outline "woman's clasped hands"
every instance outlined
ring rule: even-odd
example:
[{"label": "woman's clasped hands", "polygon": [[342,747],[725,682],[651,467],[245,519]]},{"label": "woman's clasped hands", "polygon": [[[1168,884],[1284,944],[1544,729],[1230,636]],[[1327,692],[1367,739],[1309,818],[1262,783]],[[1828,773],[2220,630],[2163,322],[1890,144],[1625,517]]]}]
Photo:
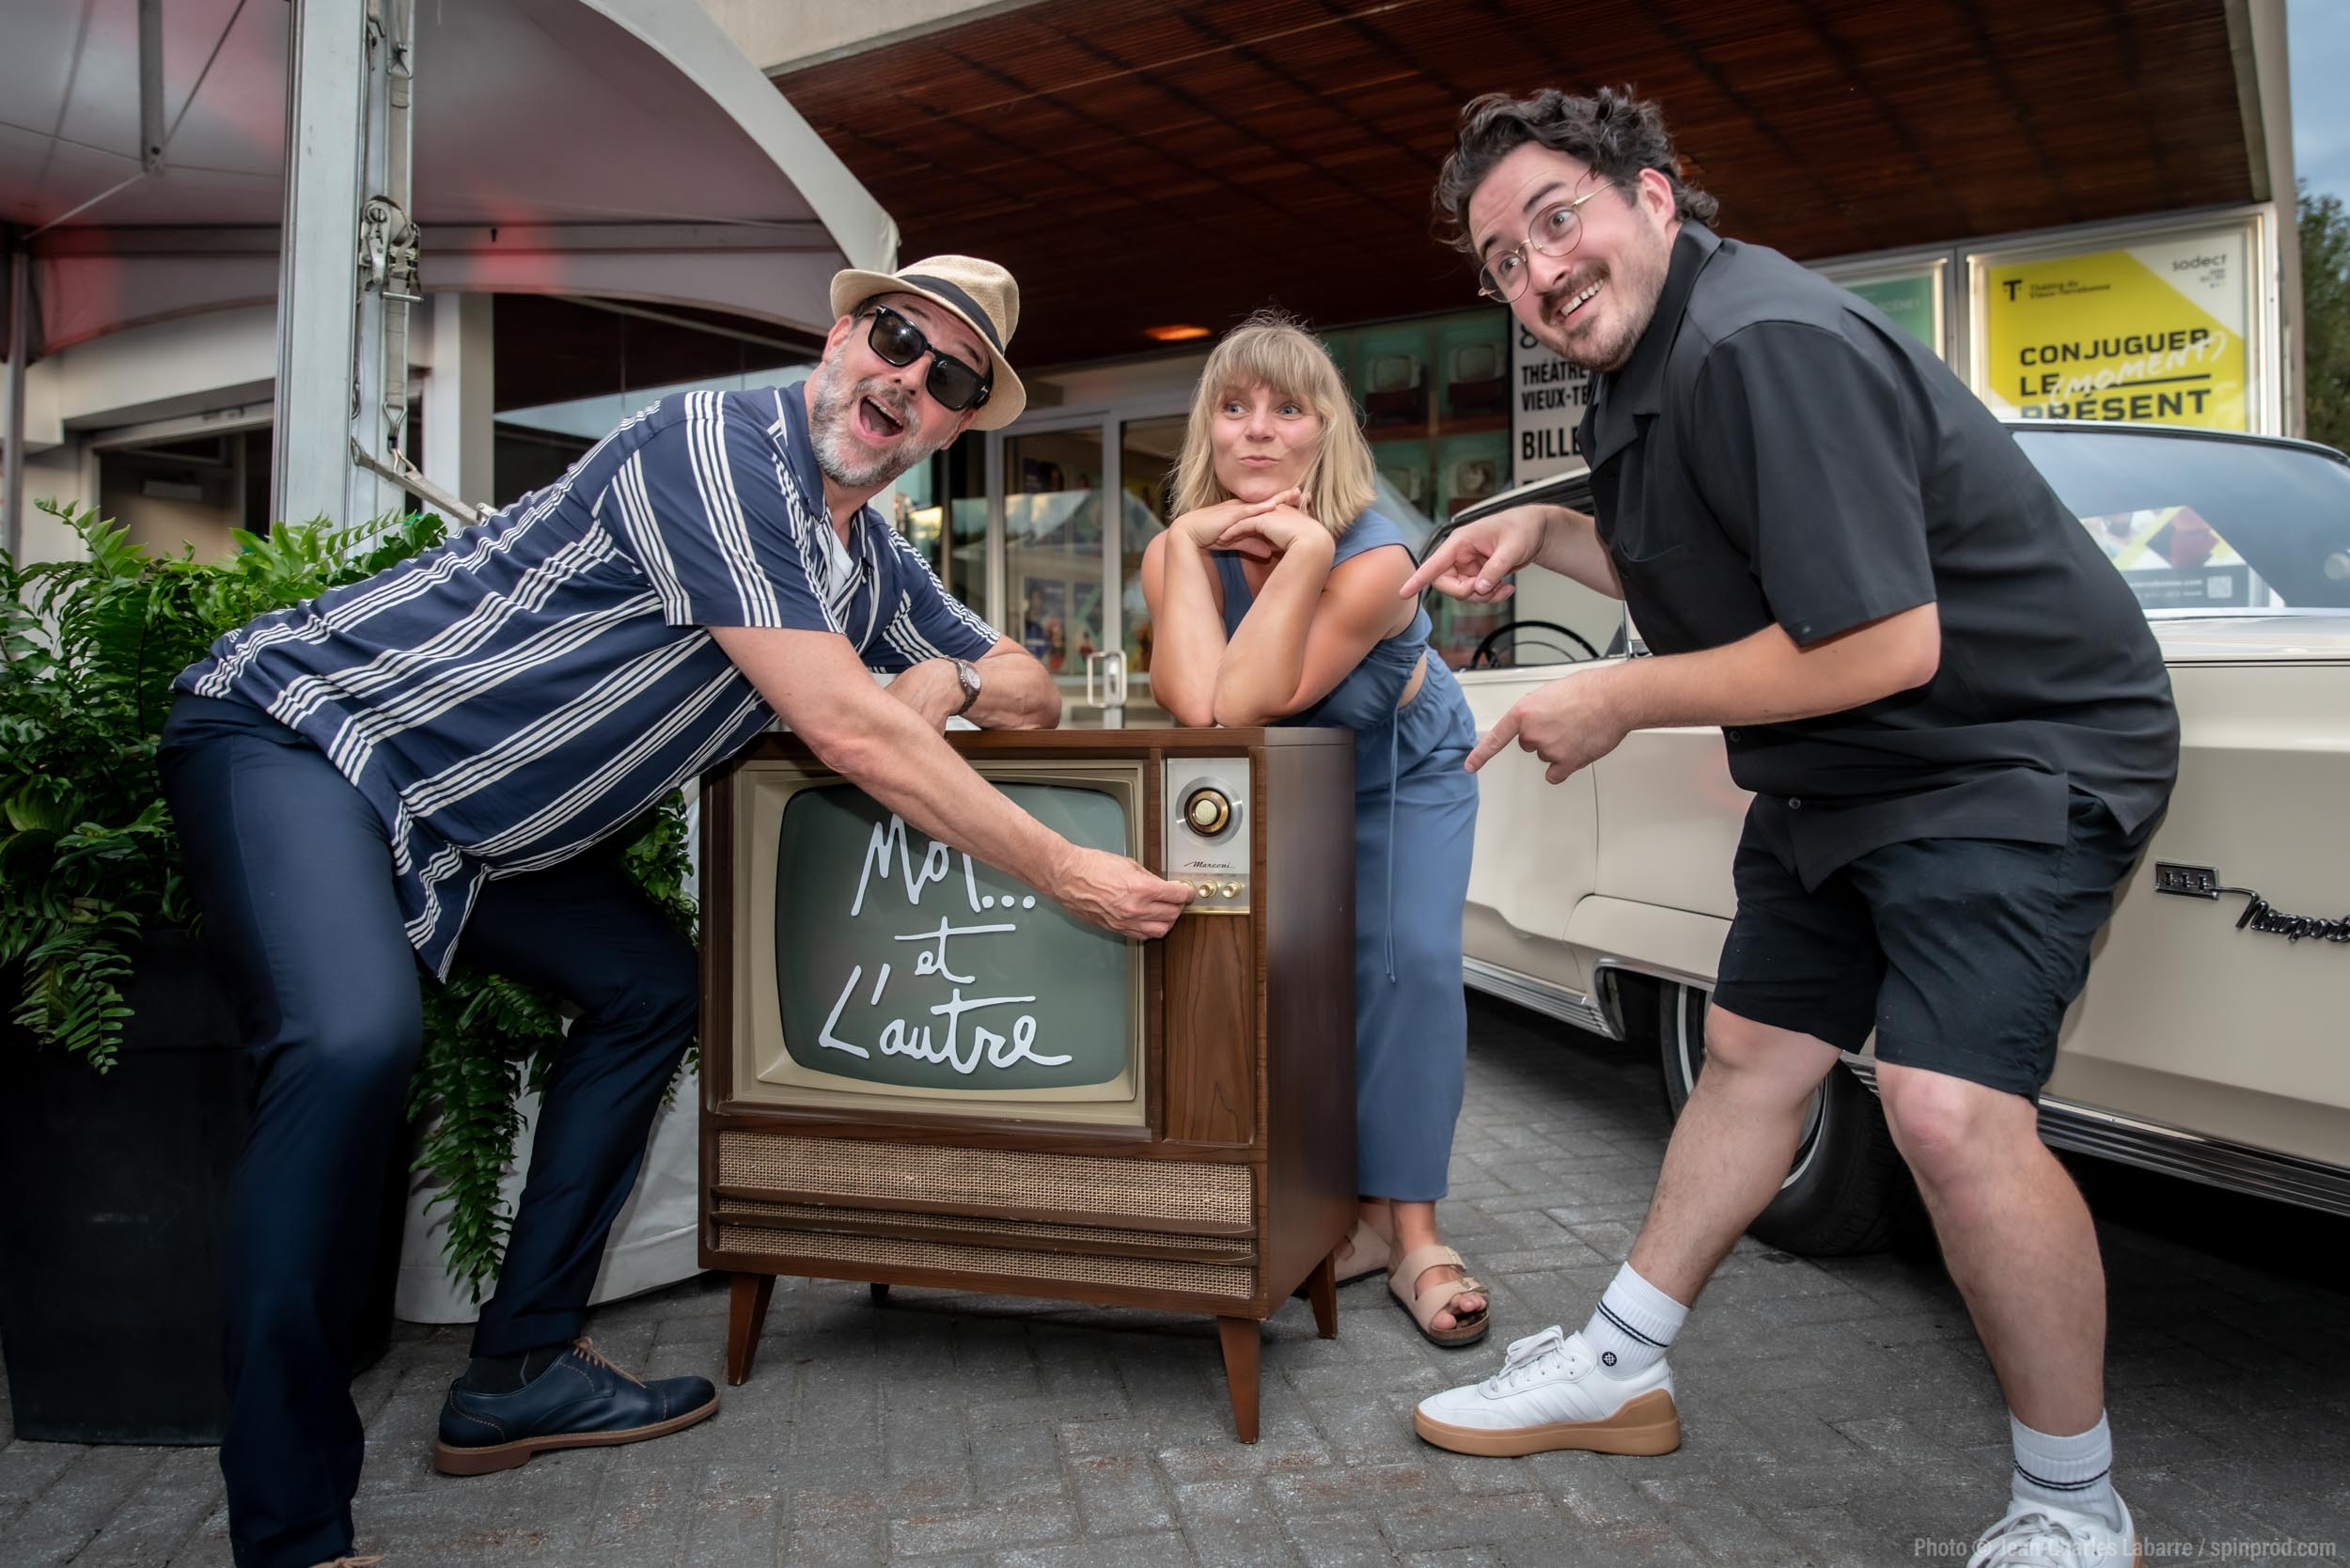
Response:
[{"label": "woman's clasped hands", "polygon": [[1204,550],[1232,550],[1260,560],[1276,558],[1296,547],[1301,541],[1329,541],[1329,533],[1303,510],[1304,492],[1292,488],[1258,500],[1230,499],[1180,515],[1169,527]]}]

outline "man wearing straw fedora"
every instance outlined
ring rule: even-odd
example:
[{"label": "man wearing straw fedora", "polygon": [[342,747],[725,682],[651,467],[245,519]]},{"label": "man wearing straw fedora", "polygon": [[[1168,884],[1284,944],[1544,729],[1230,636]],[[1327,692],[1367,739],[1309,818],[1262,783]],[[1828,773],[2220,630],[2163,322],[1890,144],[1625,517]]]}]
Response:
[{"label": "man wearing straw fedora", "polygon": [[1026,399],[1004,352],[1017,321],[1017,286],[1001,266],[942,255],[888,274],[847,270],[832,281],[834,321],[814,372],[791,386],[667,398],[621,424],[563,476],[427,554],[228,634],[180,678],[160,761],[209,936],[258,1070],[258,1108],[231,1188],[227,1366],[232,1410],[222,1453],[235,1560],[244,1568],[304,1568],[348,1558],[364,1442],[347,1383],[372,1247],[364,1226],[400,1137],[404,1090],[421,1045],[420,968],[443,978],[460,961],[556,991],[581,1010],[555,1067],[499,1282],[440,1416],[435,1467],[458,1475],[510,1468],[547,1450],[632,1442],[684,1429],[716,1412],[716,1390],[700,1376],[640,1380],[609,1364],[579,1334],[608,1228],[634,1181],[653,1114],[696,1027],[699,988],[693,947],[635,890],[609,852],[616,834],[681,784],[723,760],[779,716],[822,758],[918,829],[1001,868],[1094,924],[1137,938],[1164,934],[1189,895],[1130,860],[1068,843],[980,781],[940,737],[949,716],[1009,729],[1056,724],[1059,698],[1042,666],[948,596],[922,558],[866,502],[964,430],[1009,424]]}]

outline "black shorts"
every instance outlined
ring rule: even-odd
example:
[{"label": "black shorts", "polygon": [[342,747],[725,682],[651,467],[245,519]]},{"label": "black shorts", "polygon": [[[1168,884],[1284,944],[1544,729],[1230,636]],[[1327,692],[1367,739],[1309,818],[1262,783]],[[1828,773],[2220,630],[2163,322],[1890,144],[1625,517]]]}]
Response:
[{"label": "black shorts", "polygon": [[2126,834],[2102,800],[2075,791],[2061,845],[1980,839],[1928,839],[1888,845],[1856,857],[1812,892],[1747,829],[1734,862],[1738,908],[1722,954],[1715,1002],[1754,1022],[1817,1036],[1841,1049],[1857,1051],[1874,1030],[1876,1058],[2034,1098],[2052,1071],[2062,1014],[2085,983],[2092,942],[2155,823]]}]

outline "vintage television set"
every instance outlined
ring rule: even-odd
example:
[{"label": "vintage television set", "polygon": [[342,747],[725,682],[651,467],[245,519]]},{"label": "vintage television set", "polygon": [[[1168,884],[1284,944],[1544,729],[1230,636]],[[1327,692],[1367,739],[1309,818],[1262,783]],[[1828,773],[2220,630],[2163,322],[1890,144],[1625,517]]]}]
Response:
[{"label": "vintage television set", "polygon": [[727,1375],[744,1381],[777,1274],[901,1284],[1202,1312],[1216,1318],[1239,1435],[1255,1440],[1261,1324],[1292,1294],[1308,1294],[1322,1333],[1336,1332],[1331,1257],[1354,1218],[1352,740],[1344,731],[1289,729],[954,733],[948,740],[984,779],[1073,842],[1125,854],[1196,888],[1196,900],[1164,939],[1130,942],[1077,921],[1042,895],[909,827],[786,735],[768,736],[704,782],[701,1262],[733,1274]]},{"label": "vintage television set", "polygon": [[1447,515],[1450,516],[1497,493],[1502,487],[1503,459],[1491,455],[1473,455],[1451,459],[1444,473]]},{"label": "vintage television set", "polygon": [[1489,416],[1507,413],[1508,366],[1507,340],[1455,343],[1447,350],[1446,413],[1455,416]]},{"label": "vintage television set", "polygon": [[1427,389],[1424,366],[1418,354],[1405,350],[1371,353],[1364,362],[1361,397],[1367,427],[1375,429],[1391,426],[1424,426],[1427,418]]}]

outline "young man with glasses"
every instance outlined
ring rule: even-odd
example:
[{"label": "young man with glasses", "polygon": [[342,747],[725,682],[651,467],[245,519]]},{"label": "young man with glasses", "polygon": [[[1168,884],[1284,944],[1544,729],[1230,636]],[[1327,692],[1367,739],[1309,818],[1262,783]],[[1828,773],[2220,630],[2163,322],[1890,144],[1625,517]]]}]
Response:
[{"label": "young man with glasses", "polygon": [[[258,1107],[234,1178],[229,1221],[228,1431],[221,1454],[240,1568],[303,1568],[348,1555],[364,1443],[348,1382],[383,1183],[399,1152],[405,1089],[420,1047],[420,966],[441,976],[458,960],[554,990],[582,1009],[553,1070],[500,1279],[440,1417],[435,1467],[458,1475],[510,1468],[547,1450],[632,1442],[678,1431],[716,1412],[716,1391],[700,1376],[638,1381],[578,1338],[608,1229],[634,1181],[653,1114],[696,1027],[699,991],[695,950],[597,846],[780,717],[822,758],[918,829],[1000,867],[1089,921],[1136,938],[1164,934],[1189,895],[1132,861],[1068,843],[980,780],[940,738],[951,715],[1007,729],[1056,724],[1058,690],[1038,662],[948,597],[919,556],[866,502],[964,430],[1008,424],[1026,399],[1003,351],[1017,321],[1016,285],[994,263],[942,255],[890,274],[844,271],[831,286],[836,320],[812,376],[784,388],[682,394],[629,418],[561,478],[419,557],[230,634],[180,678],[160,762],[206,928],[258,1069]],[[885,692],[867,668],[899,672]]]},{"label": "young man with glasses", "polygon": [[1979,1541],[1974,1564],[2121,1564],[2135,1551],[2132,1519],[2112,1487],[2102,1386],[2104,1287],[2095,1234],[2080,1194],[2037,1137],[2034,1104],[2113,894],[2163,810],[2177,766],[2177,726],[2158,650],[2132,594],[1993,417],[1936,357],[1865,303],[1773,252],[1714,235],[1715,200],[1685,183],[1657,107],[1608,90],[1585,99],[1554,92],[1470,102],[1436,189],[1437,210],[1527,331],[1597,378],[1579,443],[1592,468],[1596,518],[1556,508],[1522,508],[1460,529],[1406,585],[1495,603],[1515,569],[1538,563],[1627,602],[1653,656],[1554,681],[1513,706],[1468,759],[1475,769],[1514,740],[1560,781],[1645,727],[1722,725],[1733,778],[1755,793],[1734,870],[1738,900],[1707,1022],[1705,1068],[1674,1130],[1645,1226],[1585,1328],[1520,1340],[1494,1378],[1423,1401],[1415,1427],[1435,1445],[1483,1455],[1573,1448],[1653,1455],[1680,1442],[1667,1352],[1703,1283],[1785,1177],[1816,1086],[1873,1032],[1882,1105],[2008,1400],[2015,1461],[2009,1511]]}]

